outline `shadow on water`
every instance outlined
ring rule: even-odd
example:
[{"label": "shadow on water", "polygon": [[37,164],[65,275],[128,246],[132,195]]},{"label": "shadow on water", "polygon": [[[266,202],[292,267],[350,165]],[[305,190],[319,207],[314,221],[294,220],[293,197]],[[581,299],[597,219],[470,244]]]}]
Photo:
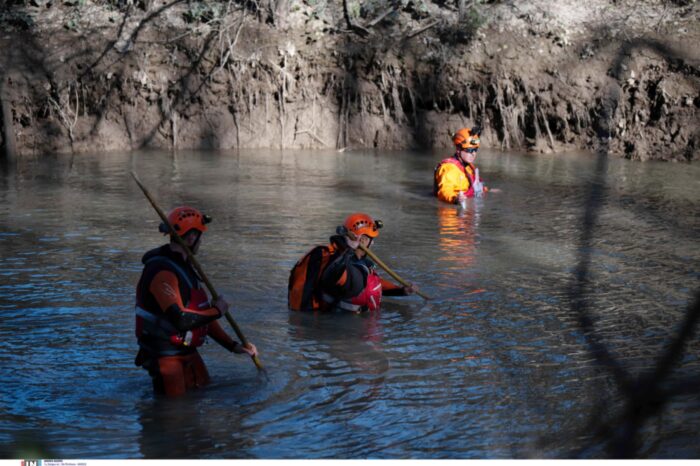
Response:
[{"label": "shadow on water", "polygon": [[40,431],[23,431],[14,435],[12,442],[4,444],[0,446],[0,458],[6,459],[13,458],[39,459],[42,458],[55,458],[56,447],[44,439]]},{"label": "shadow on water", "polygon": [[[606,177],[608,172],[609,147],[621,90],[616,84],[611,84],[600,103],[597,132],[599,140],[594,176],[588,185],[578,245],[578,257],[573,279],[568,291],[572,314],[576,316],[593,358],[612,376],[619,394],[622,398],[621,407],[609,399],[603,398],[594,409],[582,433],[593,433],[591,443],[571,453],[575,457],[587,457],[602,445],[606,456],[613,458],[637,458],[653,454],[653,446],[645,452],[642,434],[646,425],[660,416],[664,408],[678,398],[696,393],[700,383],[700,377],[696,374],[685,374],[681,380],[669,381],[672,372],[681,359],[685,346],[694,334],[700,315],[700,290],[696,291],[694,298],[685,311],[683,320],[678,323],[662,353],[658,354],[652,369],[635,377],[605,344],[602,336],[596,328],[593,312],[595,306],[590,273],[597,224],[608,190]],[[635,49],[652,49],[669,61],[678,59],[678,53],[655,41],[637,39],[626,43],[619,52],[612,68],[613,77],[620,80],[624,63]]]},{"label": "shadow on water", "polygon": [[[141,427],[138,439],[138,447],[143,458],[163,458],[167,459],[188,458],[227,457],[226,452],[245,452],[255,440],[239,434],[241,430],[241,416],[229,410],[223,410],[216,402],[224,402],[216,393],[206,392],[194,393],[184,398],[178,399],[157,398],[153,400],[143,400],[137,404],[138,420]],[[214,397],[216,401],[207,400]]]}]

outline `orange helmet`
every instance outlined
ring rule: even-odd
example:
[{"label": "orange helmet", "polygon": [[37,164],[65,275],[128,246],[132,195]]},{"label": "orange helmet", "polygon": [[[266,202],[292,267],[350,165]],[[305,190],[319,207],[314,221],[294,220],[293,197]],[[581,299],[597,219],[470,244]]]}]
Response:
[{"label": "orange helmet", "polygon": [[[204,215],[198,210],[194,208],[186,206],[181,206],[173,209],[167,216],[168,222],[178,234],[182,236],[190,231],[190,230],[195,229],[202,233],[207,230],[206,224],[211,222],[212,218],[207,215]],[[170,233],[168,227],[163,222],[159,226],[159,231],[165,234]]]},{"label": "orange helmet", "polygon": [[358,237],[363,234],[373,238],[377,237],[379,233],[378,229],[382,228],[383,224],[380,220],[375,220],[367,214],[361,213],[353,213],[346,218],[343,225],[347,230],[355,233]]},{"label": "orange helmet", "polygon": [[453,135],[452,139],[457,148],[461,150],[474,149],[478,149],[480,146],[480,136],[479,138],[481,132],[480,128],[476,127],[471,129],[467,128],[463,128],[459,130]]}]

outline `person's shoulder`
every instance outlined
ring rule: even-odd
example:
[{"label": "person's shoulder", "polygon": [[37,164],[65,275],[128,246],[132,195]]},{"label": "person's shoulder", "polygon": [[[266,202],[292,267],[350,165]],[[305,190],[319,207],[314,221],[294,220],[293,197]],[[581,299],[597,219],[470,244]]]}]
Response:
[{"label": "person's shoulder", "polygon": [[438,166],[443,164],[452,162],[455,158],[452,154],[451,156],[447,156],[442,158],[438,163]]},{"label": "person's shoulder", "polygon": [[340,253],[350,249],[347,246],[346,240],[344,236],[340,235],[334,235],[329,238],[329,243],[326,247],[330,250],[336,253]]},{"label": "person's shoulder", "polygon": [[374,262],[370,259],[366,257],[363,257],[359,258],[354,254],[353,254],[350,261],[352,265],[357,266],[363,267],[369,270],[370,270],[375,267],[375,266]]},{"label": "person's shoulder", "polygon": [[160,247],[149,250],[143,254],[141,261],[144,265],[145,264],[151,259],[159,255],[161,250],[164,246],[160,246]]},{"label": "person's shoulder", "polygon": [[439,165],[441,169],[447,169],[458,168],[462,165],[461,164],[455,157],[448,157],[441,161]]},{"label": "person's shoulder", "polygon": [[436,171],[436,178],[441,179],[445,177],[452,178],[461,174],[463,174],[463,170],[457,165],[453,162],[449,161],[442,164]]},{"label": "person's shoulder", "polygon": [[170,261],[177,261],[178,257],[168,244],[155,248],[148,251],[143,255],[142,259],[142,263],[147,266],[150,264],[159,264],[166,263]]}]

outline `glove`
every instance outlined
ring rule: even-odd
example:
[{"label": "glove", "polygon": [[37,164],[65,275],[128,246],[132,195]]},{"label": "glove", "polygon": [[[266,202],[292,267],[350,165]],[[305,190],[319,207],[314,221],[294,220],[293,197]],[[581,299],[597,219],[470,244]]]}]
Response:
[{"label": "glove", "polygon": [[483,183],[481,181],[479,177],[479,168],[475,169],[475,179],[473,187],[475,195],[478,197],[479,196],[483,193],[484,189]]},{"label": "glove", "polygon": [[258,352],[256,346],[249,342],[247,347],[240,343],[236,342],[232,350],[231,351],[238,354],[247,354],[251,356],[257,356]]}]

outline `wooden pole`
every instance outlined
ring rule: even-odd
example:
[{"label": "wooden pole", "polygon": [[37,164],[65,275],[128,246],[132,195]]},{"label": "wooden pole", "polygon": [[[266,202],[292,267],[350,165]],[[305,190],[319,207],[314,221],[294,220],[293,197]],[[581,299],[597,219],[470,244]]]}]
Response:
[{"label": "wooden pole", "polygon": [[[373,261],[389,274],[392,277],[401,284],[406,287],[411,285],[403,279],[390,268],[382,261],[371,251],[363,246],[364,245],[359,244],[359,248],[367,254],[369,258]],[[414,292],[426,300],[430,300],[432,298],[417,290]]]},{"label": "wooden pole", "polygon": [[[346,227],[341,225],[336,228],[336,233],[343,236],[347,235],[350,239],[358,241],[358,248],[365,252],[370,259],[371,259],[391,276],[401,284],[407,288],[411,285],[403,279],[390,268],[371,251],[365,247],[359,242],[360,238],[353,232],[349,231]],[[414,292],[428,301],[432,298],[417,290]]]}]

